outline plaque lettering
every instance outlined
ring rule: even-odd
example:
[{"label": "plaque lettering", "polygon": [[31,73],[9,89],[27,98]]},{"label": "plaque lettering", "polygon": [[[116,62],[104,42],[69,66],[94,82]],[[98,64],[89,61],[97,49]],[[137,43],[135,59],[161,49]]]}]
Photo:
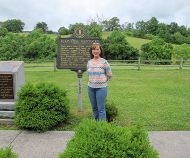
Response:
[{"label": "plaque lettering", "polygon": [[13,84],[13,75],[11,74],[0,74],[0,99],[14,99],[14,95]]}]

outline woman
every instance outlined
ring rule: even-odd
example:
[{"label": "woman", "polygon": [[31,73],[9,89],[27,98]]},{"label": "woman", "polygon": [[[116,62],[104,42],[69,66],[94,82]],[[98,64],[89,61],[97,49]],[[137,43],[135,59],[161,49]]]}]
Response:
[{"label": "woman", "polygon": [[87,66],[87,72],[89,77],[88,84],[88,93],[92,107],[93,115],[95,120],[106,120],[106,111],[105,104],[107,93],[107,82],[112,76],[112,72],[108,62],[103,58],[103,54],[102,49],[99,43],[93,43],[90,49],[91,60],[88,61]]}]

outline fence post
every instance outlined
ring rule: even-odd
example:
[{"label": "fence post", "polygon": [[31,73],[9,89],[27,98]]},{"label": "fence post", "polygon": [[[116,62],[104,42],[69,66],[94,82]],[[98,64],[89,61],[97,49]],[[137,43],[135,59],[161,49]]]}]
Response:
[{"label": "fence post", "polygon": [[179,69],[182,69],[183,67],[183,59],[182,57],[180,61],[180,65]]},{"label": "fence post", "polygon": [[140,62],[140,56],[138,59],[138,70],[140,70],[140,64],[141,60]]},{"label": "fence post", "polygon": [[54,65],[54,73],[56,70],[56,59],[55,57],[53,63],[54,63],[53,67]]}]

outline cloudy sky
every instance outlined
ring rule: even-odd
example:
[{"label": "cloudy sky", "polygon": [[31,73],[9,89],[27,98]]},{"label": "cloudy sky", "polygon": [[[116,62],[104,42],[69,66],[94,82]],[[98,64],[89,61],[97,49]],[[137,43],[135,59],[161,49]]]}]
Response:
[{"label": "cloudy sky", "polygon": [[142,20],[147,21],[153,16],[157,18],[161,22],[168,23],[172,22],[176,22],[180,25],[184,25],[190,28],[190,0],[128,0],[0,0],[0,21],[4,21],[10,19],[18,19],[22,20],[25,24],[24,30],[32,30],[37,22],[45,21],[48,25],[49,29],[56,31],[62,26],[68,27],[70,23],[71,24],[78,22],[86,23],[91,19],[96,19],[97,15],[102,19],[109,19],[115,16],[119,18],[121,24],[128,22],[134,22]]}]

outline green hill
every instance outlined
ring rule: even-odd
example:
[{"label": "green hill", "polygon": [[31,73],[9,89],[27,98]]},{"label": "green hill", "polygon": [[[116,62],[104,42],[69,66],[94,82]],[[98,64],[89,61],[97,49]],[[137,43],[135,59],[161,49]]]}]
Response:
[{"label": "green hill", "polygon": [[[126,38],[129,43],[130,44],[134,47],[140,50],[141,45],[142,45],[151,41],[152,40],[150,40],[139,38],[128,36],[126,36]],[[110,32],[103,32],[103,36],[102,34],[104,40],[106,38],[112,33]]]},{"label": "green hill", "polygon": [[[142,45],[151,41],[152,40],[150,40],[139,38],[128,36],[126,34],[126,38],[129,43],[130,44],[134,47],[140,50],[141,45]],[[104,39],[108,37],[111,33],[112,32],[103,32],[102,37]],[[48,37],[49,35],[52,39],[56,39],[57,35],[53,34],[48,34]],[[63,35],[65,36],[61,36],[64,37],[68,37],[71,35]],[[21,33],[26,36],[28,34],[26,33]]]}]

